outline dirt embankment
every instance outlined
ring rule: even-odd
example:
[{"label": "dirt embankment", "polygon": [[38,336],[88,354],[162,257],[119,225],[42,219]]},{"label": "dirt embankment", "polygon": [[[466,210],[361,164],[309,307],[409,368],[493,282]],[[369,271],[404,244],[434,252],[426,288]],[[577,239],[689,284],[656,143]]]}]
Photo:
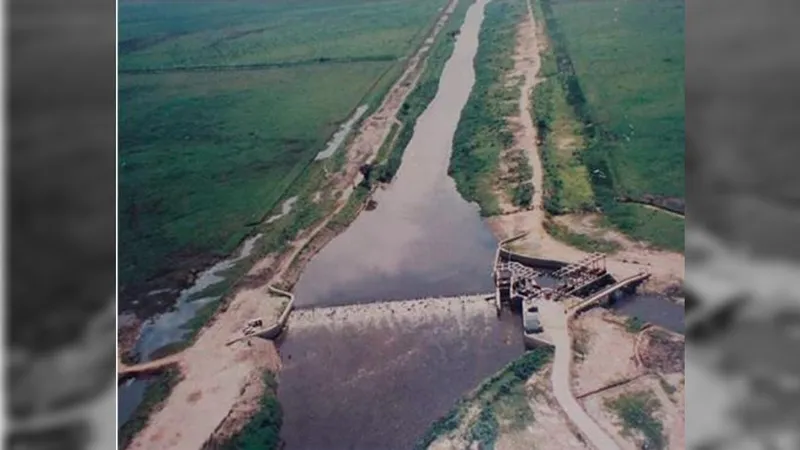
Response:
[{"label": "dirt embankment", "polygon": [[[588,450],[593,448],[579,438],[575,428],[564,413],[553,395],[550,382],[553,365],[549,364],[531,377],[519,390],[491,403],[497,418],[497,435],[493,446],[498,450],[530,450],[534,441],[536,450]],[[455,450],[479,448],[471,433],[483,405],[478,401],[464,406],[466,410],[457,428],[434,441],[427,449],[431,450]]]},{"label": "dirt embankment", "polygon": [[548,367],[540,376],[535,376],[526,384],[525,391],[527,395],[528,406],[533,413],[534,420],[522,429],[505,431],[498,438],[496,448],[500,450],[527,450],[531,448],[531,443],[535,441],[537,450],[578,450],[589,449],[593,448],[579,437],[576,428],[565,414],[556,400],[554,396],[549,382],[552,368]]},{"label": "dirt embankment", "polygon": [[625,325],[605,311],[591,310],[572,321],[572,332],[575,343],[575,362],[573,366],[573,391],[586,411],[617,443],[623,450],[638,450],[644,442],[644,436],[637,430],[626,431],[624,423],[616,411],[609,407],[609,403],[620,399],[638,395],[646,395],[655,400],[656,406],[651,414],[655,423],[662,427],[661,435],[666,444],[665,448],[678,450],[685,448],[684,424],[685,420],[683,397],[684,382],[683,367],[683,338],[657,328],[647,329],[641,332],[629,331]]},{"label": "dirt embankment", "polygon": [[[239,334],[249,319],[272,316],[278,304],[266,290],[266,285],[281,282],[290,284],[314,252],[333,237],[326,228],[327,223],[346,205],[353,188],[360,180],[360,166],[371,161],[389,133],[398,111],[408,94],[414,87],[423,69],[429,46],[425,44],[408,62],[405,72],[391,89],[376,112],[365,120],[347,149],[347,162],[342,171],[331,175],[324,189],[338,200],[335,209],[311,229],[302,232],[282,255],[270,255],[256,263],[246,279],[246,288],[237,285],[237,291],[225,299],[223,306],[213,319],[200,333],[193,346],[184,351],[180,363],[183,379],[174,388],[161,409],[151,416],[148,424],[129,445],[129,449],[166,450],[196,450],[212,435],[230,435],[242,426],[257,407],[263,390],[261,375],[265,370],[280,371],[280,359],[272,342],[254,339],[226,346],[230,338]],[[447,21],[457,2],[452,0],[434,28],[432,36],[438,33]],[[301,254],[300,264],[291,264]],[[310,242],[312,251],[304,250]]]},{"label": "dirt embankment", "polygon": [[[529,8],[529,19],[519,27],[513,77],[521,81],[518,116],[507,118],[514,135],[513,148],[523,149],[533,172],[533,198],[529,209],[489,218],[488,223],[497,238],[504,239],[525,232],[529,233],[524,239],[515,243],[514,249],[523,253],[559,260],[575,261],[587,256],[585,252],[554,239],[545,229],[545,223],[548,218],[543,206],[544,178],[544,169],[537,145],[537,133],[531,113],[532,90],[540,80],[538,76],[541,65],[540,54],[547,46],[542,27],[537,24]],[[565,225],[575,233],[592,235],[603,234],[605,238],[619,244],[621,249],[608,257],[608,267],[611,272],[620,277],[630,276],[644,269],[650,270],[653,275],[647,286],[648,289],[661,291],[682,281],[684,276],[684,258],[682,254],[655,250],[643,243],[635,242],[618,232],[601,228],[597,224],[598,215],[569,215],[557,218],[558,223]],[[513,210],[501,198],[500,202],[509,212]]]},{"label": "dirt embankment", "polygon": [[390,90],[376,112],[364,120],[355,137],[346,148],[347,162],[342,170],[329,176],[326,185],[322,190],[337,200],[335,209],[319,224],[314,228],[302,233],[290,247],[288,254],[273,265],[275,283],[285,288],[291,288],[297,280],[308,261],[329,242],[336,236],[337,232],[327,227],[329,221],[345,207],[355,187],[363,178],[361,167],[374,161],[380,148],[389,135],[393,124],[397,123],[397,115],[406,98],[416,86],[420,76],[426,67],[427,57],[434,39],[448,21],[457,4],[457,0],[451,0],[435,25],[430,36],[420,48],[408,61],[405,72]]}]

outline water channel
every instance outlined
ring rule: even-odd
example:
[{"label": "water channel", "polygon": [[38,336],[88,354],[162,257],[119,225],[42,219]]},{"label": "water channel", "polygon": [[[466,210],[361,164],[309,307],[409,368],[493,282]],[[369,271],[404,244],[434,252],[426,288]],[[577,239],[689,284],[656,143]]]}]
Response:
[{"label": "water channel", "polygon": [[[462,111],[474,82],[474,60],[486,0],[478,0],[469,9],[451,57],[444,67],[438,93],[417,122],[394,183],[374,195],[379,207],[362,213],[353,224],[312,259],[294,289],[297,310],[278,346],[283,362],[278,395],[285,413],[282,434],[287,450],[344,449],[408,449],[433,421],[445,414],[464,393],[523,353],[521,317],[506,314],[498,320],[492,303],[474,296],[467,300],[401,301],[406,299],[494,292],[491,271],[497,242],[479,215],[477,207],[461,198],[447,173],[453,137]],[[151,322],[138,347],[146,357],[157,347],[173,341],[181,325],[169,316]],[[141,398],[144,381],[120,387],[120,425],[125,421]],[[628,314],[636,303],[623,299],[616,307]],[[354,305],[342,310],[328,308],[341,305]],[[661,311],[656,304],[645,311]],[[181,311],[180,322],[187,318]]]},{"label": "water channel", "polygon": [[[219,296],[200,297],[204,290],[225,280],[225,272],[231,269],[239,262],[250,256],[256,242],[261,238],[260,233],[245,240],[237,256],[219,262],[202,272],[191,286],[181,292],[172,310],[153,317],[143,324],[140,335],[134,349],[143,362],[151,360],[158,350],[183,341],[190,332],[185,326],[193,319],[203,306],[219,299]],[[122,426],[130,418],[141,401],[148,383],[144,380],[130,379],[118,388],[118,426]]]},{"label": "water channel", "polygon": [[[287,334],[279,346],[284,366],[280,376],[279,398],[285,411],[282,435],[288,449],[408,449],[433,421],[447,413],[460,397],[523,352],[520,317],[505,316],[498,321],[492,303],[480,300],[468,307],[453,307],[443,314],[437,300],[411,306],[395,302],[381,305],[373,320],[352,319],[298,326],[292,317]],[[461,198],[447,173],[454,134],[474,81],[474,60],[486,0],[479,0],[469,8],[452,55],[444,67],[437,95],[419,118],[394,183],[376,194],[377,209],[362,213],[348,229],[325,247],[309,264],[295,287],[296,305],[302,308],[493,292],[491,272],[497,242],[478,213],[477,207]]]},{"label": "water channel", "polygon": [[460,116],[474,82],[473,62],[477,47],[485,0],[481,0],[469,9],[451,57],[445,65],[437,94],[418,120],[395,179],[389,187],[376,193],[377,209],[362,213],[346,231],[331,242],[309,263],[294,290],[298,305],[337,305],[376,301],[493,292],[491,271],[497,242],[479,215],[477,206],[466,202],[457,192],[454,181],[447,175],[453,138]]}]

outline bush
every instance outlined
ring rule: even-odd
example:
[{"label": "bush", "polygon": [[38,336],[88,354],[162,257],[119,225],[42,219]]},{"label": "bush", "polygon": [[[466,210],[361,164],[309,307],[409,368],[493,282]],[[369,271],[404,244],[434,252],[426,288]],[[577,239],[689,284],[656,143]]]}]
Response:
[{"label": "bush", "polygon": [[663,434],[663,426],[661,422],[654,417],[654,413],[661,407],[660,402],[649,392],[644,391],[636,393],[623,395],[613,400],[606,401],[606,407],[614,412],[619,416],[623,423],[623,429],[624,433],[629,434],[634,430],[638,430],[644,435],[648,449],[659,450],[665,448],[665,440]]},{"label": "bush", "polygon": [[481,412],[476,422],[470,430],[470,434],[469,436],[471,441],[477,441],[481,444],[480,448],[483,450],[489,450],[494,449],[495,442],[497,438],[499,425],[496,416],[492,407],[486,406]]},{"label": "bush", "polygon": [[545,364],[549,361],[552,355],[552,349],[548,348],[540,348],[526,353],[521,357],[510,364],[509,369],[519,381],[525,381]]},{"label": "bush", "polygon": [[483,409],[476,423],[470,428],[468,438],[480,441],[484,449],[494,448],[494,441],[497,437],[498,423],[493,405],[498,401],[519,394],[522,384],[545,365],[552,358],[553,352],[552,348],[542,347],[528,352],[485,381],[467,397],[459,402],[446,416],[436,421],[415,444],[415,450],[425,449],[439,437],[458,428],[465,411],[470,405],[479,404]]},{"label": "bush", "polygon": [[426,449],[439,437],[457,428],[461,419],[461,409],[458,405],[445,416],[439,419],[431,425],[424,435],[415,443],[414,450],[422,450]]},{"label": "bush", "polygon": [[515,206],[525,207],[529,207],[531,203],[533,195],[533,186],[529,183],[523,183],[514,188],[514,195],[512,201]]},{"label": "bush", "polygon": [[633,317],[628,317],[625,323],[627,331],[633,333],[637,333],[641,331],[645,327],[646,323],[638,317],[632,316]]}]

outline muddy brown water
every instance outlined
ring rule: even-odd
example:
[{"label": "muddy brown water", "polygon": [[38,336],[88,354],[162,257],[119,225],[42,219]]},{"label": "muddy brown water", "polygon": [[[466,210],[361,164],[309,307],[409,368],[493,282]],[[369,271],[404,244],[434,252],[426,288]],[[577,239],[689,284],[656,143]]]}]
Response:
[{"label": "muddy brown water", "polygon": [[419,313],[416,317],[410,316],[404,302],[392,302],[373,306],[399,309],[403,311],[385,311],[372,320],[348,320],[340,311],[334,317],[318,319],[298,330],[290,319],[290,327],[280,348],[283,365],[279,381],[279,398],[284,411],[282,434],[287,449],[410,449],[431,423],[447,413],[462,396],[524,351],[520,317],[506,314],[498,321],[493,303],[480,299],[482,308],[464,308],[454,302],[450,312],[426,315],[424,302],[408,308]]},{"label": "muddy brown water", "polygon": [[677,333],[684,334],[685,330],[685,315],[684,306],[670,300],[664,295],[649,293],[635,293],[620,296],[611,307],[611,310],[618,314],[628,316],[635,316],[642,320],[662,327]]},{"label": "muddy brown water", "polygon": [[[497,242],[474,206],[461,198],[447,172],[454,132],[474,81],[473,63],[486,0],[478,0],[468,11],[451,59],[446,63],[437,95],[418,121],[395,180],[388,189],[376,193],[377,209],[363,212],[352,225],[312,259],[294,290],[298,311],[292,314],[287,332],[278,343],[283,362],[278,393],[284,412],[282,434],[287,450],[409,449],[433,421],[448,412],[458,399],[523,352],[521,317],[505,313],[499,320],[490,301],[479,307],[454,307],[447,314],[433,313],[424,304],[393,301],[374,306],[375,301],[494,292],[491,271]],[[120,387],[120,425],[130,416],[142,397],[145,382],[134,382]],[[308,318],[319,307],[366,304],[384,310],[366,321],[348,320],[342,309],[319,309],[319,322]],[[160,343],[179,325],[171,324],[147,340]],[[350,311],[351,319],[362,313]]]},{"label": "muddy brown water", "polygon": [[453,138],[460,116],[474,82],[473,62],[477,47],[485,0],[480,0],[469,9],[451,57],[445,64],[437,94],[418,120],[395,179],[389,187],[376,193],[377,209],[362,213],[347,230],[332,241],[309,263],[294,289],[297,305],[337,305],[385,300],[491,292],[493,288],[491,272],[497,242],[479,215],[477,206],[466,202],[456,191],[454,181],[447,175]]},{"label": "muddy brown water", "polygon": [[[499,321],[489,301],[482,310],[456,308],[446,315],[427,315],[422,304],[418,316],[404,319],[388,311],[369,324],[347,323],[344,319],[302,327],[293,326],[294,317],[290,318],[289,330],[279,347],[283,363],[278,393],[285,414],[282,434],[287,450],[322,449],[409,449],[435,420],[449,411],[458,399],[523,352],[520,317],[506,315]],[[486,0],[479,0],[469,8],[451,58],[446,62],[437,94],[417,122],[394,183],[376,194],[377,209],[362,213],[348,229],[325,247],[309,264],[294,289],[297,307],[331,306],[413,298],[493,292],[491,272],[497,242],[473,205],[465,201],[456,191],[454,182],[447,174],[454,132],[475,79],[473,65]],[[405,303],[388,302],[383,308],[401,307]]]}]

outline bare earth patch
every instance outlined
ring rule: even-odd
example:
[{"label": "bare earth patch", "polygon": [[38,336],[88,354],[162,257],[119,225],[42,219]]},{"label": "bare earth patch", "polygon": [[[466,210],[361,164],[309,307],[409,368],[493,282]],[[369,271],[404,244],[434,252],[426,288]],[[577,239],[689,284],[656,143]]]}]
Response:
[{"label": "bare earth patch", "polygon": [[[662,424],[669,449],[683,449],[685,442],[684,430],[683,375],[678,369],[682,370],[682,356],[679,362],[676,358],[675,348],[682,347],[682,338],[667,336],[653,344],[653,352],[647,353],[653,358],[645,360],[651,363],[654,370],[663,367],[670,373],[656,371],[648,375],[645,368],[637,365],[634,352],[638,335],[627,331],[624,326],[605,317],[611,313],[596,308],[574,320],[573,326],[589,330],[585,358],[578,358],[573,366],[573,390],[577,398],[590,393],[579,401],[589,415],[615,440],[622,449],[638,450],[644,440],[634,432],[632,437],[624,435],[621,421],[614,412],[609,410],[606,403],[623,395],[640,392],[650,392],[658,399],[660,406],[654,417]],[[649,333],[666,333],[659,330],[644,330],[639,348],[650,348]],[[630,379],[632,381],[591,394],[599,389],[613,385],[617,382]]]},{"label": "bare earth patch", "polygon": [[[524,385],[524,397],[518,400],[523,403],[517,407],[529,408],[534,419],[521,426],[514,426],[513,420],[503,416],[502,397],[494,406],[498,420],[498,436],[494,447],[499,450],[583,450],[592,448],[577,437],[574,427],[559,406],[552,393],[550,382],[552,365],[548,365],[529,379]],[[470,442],[468,437],[470,429],[481,410],[480,405],[469,405],[467,410],[457,429],[439,438],[427,448],[431,450],[451,450],[478,449],[477,442]]]},{"label": "bare earth patch", "polygon": [[578,357],[573,365],[573,391],[578,398],[582,394],[604,387],[612,383],[638,375],[642,371],[637,367],[634,353],[635,335],[629,332],[617,324],[604,320],[605,311],[601,309],[592,309],[575,319],[571,326],[582,328],[589,331],[588,343],[586,343],[586,354],[582,359]]},{"label": "bare earth patch", "polygon": [[[507,183],[503,181],[513,176],[512,172],[519,163],[529,164],[534,169],[534,164],[529,160],[533,157],[539,158],[533,143],[536,134],[530,116],[530,93],[534,86],[540,81],[536,76],[540,68],[540,62],[536,26],[531,16],[528,20],[522,21],[517,28],[515,52],[513,56],[514,67],[507,75],[506,86],[517,86],[520,90],[517,114],[506,118],[507,127],[512,132],[514,139],[511,147],[502,151],[500,157],[500,183],[495,188],[495,193],[502,214],[518,212],[523,209],[513,205],[507,191]],[[534,170],[532,184],[536,185],[535,177],[540,176]]]},{"label": "bare earth patch", "polygon": [[615,412],[609,410],[606,405],[606,401],[613,401],[621,396],[643,392],[649,392],[657,398],[660,405],[653,417],[663,425],[664,435],[667,444],[664,449],[675,450],[685,450],[683,395],[672,395],[676,398],[680,397],[679,404],[673,403],[665,394],[656,376],[646,376],[624,385],[582,399],[582,405],[590,416],[600,424],[615,440],[623,450],[638,450],[642,448],[643,439],[636,431],[630,436],[623,435],[623,429],[621,421]]},{"label": "bare earth patch", "polygon": [[175,386],[171,395],[165,400],[163,408],[151,416],[148,426],[134,439],[128,448],[150,450],[167,449],[176,450],[180,449],[193,450],[199,449],[210,435],[237,405],[246,404],[256,407],[263,388],[260,377],[265,370],[277,371],[280,367],[280,359],[272,342],[252,338],[250,345],[244,343],[226,347],[225,343],[243,328],[247,321],[255,317],[266,318],[277,314],[276,300],[268,294],[261,294],[256,290],[245,290],[236,295],[225,313],[219,314],[213,324],[202,333],[194,345],[182,353],[180,364],[183,380]]},{"label": "bare earth patch", "polygon": [[666,374],[683,373],[685,365],[685,342],[684,338],[658,329],[649,329],[643,332],[643,336],[637,350],[640,358],[645,368],[661,374]]},{"label": "bare earth patch", "polygon": [[550,383],[551,375],[551,365],[544,370],[533,376],[526,384],[526,389],[528,404],[533,413],[534,420],[521,430],[501,432],[496,443],[496,450],[579,450],[592,448],[577,437],[574,427],[561,409],[553,395]]}]

